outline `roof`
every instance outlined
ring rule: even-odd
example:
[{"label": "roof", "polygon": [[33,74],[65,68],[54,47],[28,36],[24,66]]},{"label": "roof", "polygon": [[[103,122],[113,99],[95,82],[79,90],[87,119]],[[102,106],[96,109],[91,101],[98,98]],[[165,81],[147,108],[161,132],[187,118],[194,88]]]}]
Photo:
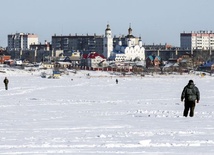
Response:
[{"label": "roof", "polygon": [[157,56],[151,55],[147,57],[152,61],[156,58],[159,60],[161,60],[160,56]]},{"label": "roof", "polygon": [[154,57],[159,59],[157,60],[161,60],[161,57],[159,56]]},{"label": "roof", "polygon": [[164,68],[173,67],[179,67],[179,64],[177,63],[169,63],[165,65]]},{"label": "roof", "polygon": [[211,67],[214,63],[214,62],[207,62],[205,63],[201,66],[199,67]]},{"label": "roof", "polygon": [[57,64],[66,65],[70,65],[72,63],[68,62],[57,62]]},{"label": "roof", "polygon": [[99,56],[100,57],[104,59],[106,58],[102,55],[95,52],[90,52],[92,53],[89,53],[87,58],[94,59]]},{"label": "roof", "polygon": [[96,52],[92,52],[88,54],[83,54],[82,58],[85,59],[89,59],[87,58],[94,59],[99,56],[100,57],[104,59],[106,58],[102,55],[100,54],[99,54]]},{"label": "roof", "polygon": [[111,30],[110,27],[110,25],[108,23],[106,30],[106,31]]},{"label": "roof", "polygon": [[155,58],[151,55],[147,57],[149,58],[149,59],[153,61],[154,59]]}]

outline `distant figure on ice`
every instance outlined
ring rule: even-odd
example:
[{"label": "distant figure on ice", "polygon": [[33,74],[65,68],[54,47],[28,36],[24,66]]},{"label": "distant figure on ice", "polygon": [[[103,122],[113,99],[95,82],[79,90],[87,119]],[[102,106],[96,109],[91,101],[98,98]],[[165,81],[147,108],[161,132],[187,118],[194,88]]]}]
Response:
[{"label": "distant figure on ice", "polygon": [[5,85],[5,90],[7,90],[8,89],[8,85],[9,81],[6,76],[5,79],[3,81]]},{"label": "distant figure on ice", "polygon": [[116,84],[118,84],[118,79],[116,79]]},{"label": "distant figure on ice", "polygon": [[185,86],[182,92],[181,97],[181,99],[182,103],[184,99],[184,109],[183,116],[187,117],[188,115],[189,109],[190,111],[190,112],[189,116],[192,117],[194,116],[195,102],[199,103],[200,98],[200,94],[199,90],[195,85],[193,81],[194,80],[189,80],[188,84]]}]

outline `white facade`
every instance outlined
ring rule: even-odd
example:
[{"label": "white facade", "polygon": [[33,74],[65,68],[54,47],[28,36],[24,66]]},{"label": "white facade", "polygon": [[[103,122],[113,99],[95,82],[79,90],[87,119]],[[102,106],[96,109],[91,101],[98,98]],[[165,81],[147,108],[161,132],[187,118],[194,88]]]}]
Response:
[{"label": "white facade", "polygon": [[199,31],[201,32],[187,33],[181,33],[180,36],[180,46],[181,48],[190,49],[203,49],[205,50],[214,49],[214,33],[213,33],[210,31]]},{"label": "white facade", "polygon": [[142,45],[142,41],[140,39],[139,42],[137,45],[131,45],[130,40],[126,43],[128,44],[127,46],[123,46],[119,44],[117,45],[116,46],[114,50],[111,54],[111,59],[115,59],[115,61],[130,61],[137,60],[144,61],[145,59],[145,49]]},{"label": "white facade", "polygon": [[99,53],[93,52],[92,52],[88,54],[87,59],[87,65],[88,67],[97,68],[104,66],[105,66],[106,62],[106,60],[103,56],[98,54]]},{"label": "white facade", "polygon": [[111,31],[109,27],[109,25],[107,25],[106,34],[106,36],[108,36],[106,40],[104,38],[104,47],[105,45],[104,51],[104,55],[107,59],[117,61],[130,61],[134,60],[145,61],[145,49],[143,46],[141,38],[137,38],[132,35],[132,31],[131,26],[128,30],[128,34],[125,39],[126,42],[125,45],[122,45],[122,41],[120,40],[119,39],[118,44],[113,50],[113,39],[111,36]]},{"label": "white facade", "polygon": [[8,49],[11,50],[19,50],[24,49],[22,50],[30,49],[30,45],[33,44],[38,44],[39,40],[38,42],[38,36],[34,34],[31,34],[27,33],[29,34],[21,33],[18,33],[14,34],[8,35]]}]

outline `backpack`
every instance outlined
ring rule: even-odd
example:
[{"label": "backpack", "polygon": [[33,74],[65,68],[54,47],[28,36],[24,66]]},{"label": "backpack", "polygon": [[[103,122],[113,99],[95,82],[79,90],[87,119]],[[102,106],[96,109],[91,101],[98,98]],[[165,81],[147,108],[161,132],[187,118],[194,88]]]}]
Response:
[{"label": "backpack", "polygon": [[188,88],[187,86],[186,91],[186,99],[189,101],[195,101],[197,99],[196,96],[196,91],[193,86],[193,88]]}]

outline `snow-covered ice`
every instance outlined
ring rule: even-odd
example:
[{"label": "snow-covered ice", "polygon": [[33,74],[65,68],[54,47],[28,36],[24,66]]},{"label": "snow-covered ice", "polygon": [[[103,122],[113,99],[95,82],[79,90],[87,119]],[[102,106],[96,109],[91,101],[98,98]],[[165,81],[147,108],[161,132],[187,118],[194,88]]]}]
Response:
[{"label": "snow-covered ice", "polygon": [[[0,80],[2,80],[2,85],[0,82],[0,154],[31,155],[62,154],[83,155],[87,154],[100,155],[106,154],[113,155],[118,154],[137,155],[182,154],[214,154],[214,107],[213,103],[214,95],[214,77],[207,76],[203,77],[192,75],[165,75],[121,77],[117,75],[111,75],[105,72],[79,71],[75,74],[63,75],[58,79],[41,78],[39,72],[30,72],[19,70],[12,70],[8,69],[5,73],[0,73]],[[183,104],[180,100],[181,92],[189,79],[193,79],[201,93],[201,99],[200,103],[196,105],[195,114],[193,118],[182,116],[183,110]],[[10,81],[9,86],[9,91],[4,89],[3,79],[6,75]],[[118,85],[115,83],[116,77],[119,81]],[[86,76],[90,72],[90,77]]]}]

